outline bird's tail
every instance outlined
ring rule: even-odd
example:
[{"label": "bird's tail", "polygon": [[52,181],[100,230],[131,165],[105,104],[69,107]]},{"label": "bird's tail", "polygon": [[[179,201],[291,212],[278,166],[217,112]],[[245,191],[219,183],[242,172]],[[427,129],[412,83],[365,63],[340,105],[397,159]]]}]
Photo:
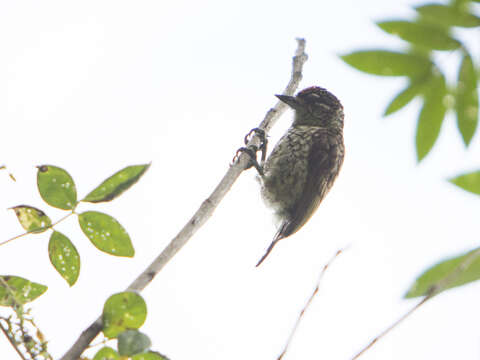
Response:
[{"label": "bird's tail", "polygon": [[285,235],[285,233],[289,223],[288,222],[284,222],[280,227],[275,236],[272,242],[267,249],[265,253],[255,266],[258,267],[266,258],[270,253],[276,244],[281,240],[288,236],[289,235]]}]

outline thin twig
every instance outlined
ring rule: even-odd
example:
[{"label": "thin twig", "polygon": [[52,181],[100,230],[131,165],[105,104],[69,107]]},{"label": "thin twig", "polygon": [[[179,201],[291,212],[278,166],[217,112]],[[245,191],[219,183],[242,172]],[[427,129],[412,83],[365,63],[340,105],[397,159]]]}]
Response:
[{"label": "thin twig", "polygon": [[0,247],[2,245],[4,245],[16,239],[20,238],[29,234],[33,232],[31,230],[30,232],[26,232],[15,236],[4,241],[0,243]]},{"label": "thin twig", "polygon": [[473,251],[456,267],[452,271],[452,272],[431,286],[429,290],[426,293],[424,298],[411,309],[386,329],[378,335],[366,346],[350,360],[356,360],[365,352],[372,347],[375,343],[386,335],[424,304],[432,298],[450,287],[453,283],[476,259],[480,257],[480,248]]},{"label": "thin twig", "polygon": [[51,228],[59,223],[63,221],[75,213],[74,210],[54,223],[50,224],[50,225],[43,228],[37,228],[15,236],[0,243],[0,246],[4,245],[14,240],[25,236],[32,233],[37,233],[40,229],[44,231],[45,231]]},{"label": "thin twig", "polygon": [[104,345],[113,339],[109,339],[105,337],[105,338],[98,342],[99,343],[92,344],[92,343],[88,345],[88,349],[100,346],[100,345]]},{"label": "thin twig", "polygon": [[340,254],[346,250],[346,248],[342,249],[339,249],[324,266],[321,272],[317,281],[316,286],[314,290],[307,301],[306,304],[301,311],[293,328],[292,329],[285,346],[284,349],[277,359],[277,360],[281,360],[287,351],[290,344],[305,312],[308,308],[319,290],[320,285],[324,275],[327,270],[333,262]]},{"label": "thin twig", "polygon": [[[220,202],[228,192],[242,172],[248,166],[250,158],[246,155],[242,153],[236,163],[232,164],[228,171],[209,197],[204,201],[192,217],[175,237],[170,242],[167,246],[157,257],[130,285],[126,291],[140,291],[144,289],[161,270],[211,216]],[[100,316],[83,332],[74,344],[60,360],[77,360],[86,348],[102,329],[102,320]],[[292,74],[289,82],[283,93],[285,95],[293,95],[297,88],[302,78],[302,68],[307,59],[305,52],[305,39],[297,39],[297,47],[293,62]],[[279,101],[276,105],[268,111],[264,119],[259,126],[267,132],[274,124],[286,108],[286,105]],[[258,136],[254,136],[249,142],[249,145],[259,142]]]},{"label": "thin twig", "polygon": [[34,348],[27,345],[28,339],[30,336],[25,329],[24,318],[24,314],[22,314],[19,318],[19,326],[21,334],[21,338],[24,344],[25,350],[32,360],[35,360],[36,356],[34,352]]},{"label": "thin twig", "polygon": [[[8,294],[11,299],[12,303],[11,307],[14,309],[16,314],[19,321],[18,325],[21,333],[21,337],[23,346],[25,348],[25,352],[29,355],[31,359],[35,359],[36,355],[34,354],[33,349],[25,344],[28,335],[25,329],[24,320],[25,320],[24,316],[25,312],[23,308],[22,303],[16,296],[16,292],[15,292],[4,278],[4,276],[0,276],[0,287],[4,288]],[[14,340],[9,337],[8,331],[3,328],[2,325],[2,330],[7,337],[10,342],[17,352],[17,353],[21,354],[21,352]],[[22,359],[25,359],[23,355],[21,355]],[[31,322],[33,325],[33,320]],[[40,330],[37,328],[38,332]]]},{"label": "thin twig", "polygon": [[[14,339],[11,338],[9,333],[8,332],[4,327],[1,321],[0,322],[0,329],[4,334],[5,335],[12,346],[18,354],[22,360],[26,360],[26,358],[25,358],[15,342]],[[2,317],[0,320],[8,321],[6,319]]]},{"label": "thin twig", "polygon": [[[15,182],[16,182],[16,179],[12,173],[8,172],[9,177]],[[1,165],[0,168],[0,170],[5,170],[7,169],[6,165]]]},{"label": "thin twig", "polygon": [[[38,341],[37,345],[39,346],[39,350],[42,351],[42,355],[47,359],[49,360],[53,360],[52,356],[48,353],[47,348],[47,343],[45,340],[44,335],[43,333],[35,322],[32,315],[32,317],[26,318],[25,319],[35,330],[35,336]],[[32,309],[28,309],[28,313],[30,310]]]},{"label": "thin twig", "polygon": [[351,359],[353,360],[358,359],[362,354],[372,347],[375,343],[386,335],[397,326],[407,318],[415,311],[426,302],[431,298],[431,296],[427,296],[406,313],[396,321],[390,326],[377,336],[366,346]]}]

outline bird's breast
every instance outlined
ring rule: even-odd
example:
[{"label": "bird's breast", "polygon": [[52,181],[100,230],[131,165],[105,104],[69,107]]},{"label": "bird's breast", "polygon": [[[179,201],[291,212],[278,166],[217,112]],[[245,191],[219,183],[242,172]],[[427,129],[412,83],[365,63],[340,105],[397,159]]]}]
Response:
[{"label": "bird's breast", "polygon": [[285,135],[281,138],[272,151],[265,164],[264,169],[264,175],[262,185],[262,195],[266,203],[275,210],[280,217],[292,207],[300,197],[305,186],[308,174],[308,160],[312,144],[315,129],[309,126],[291,127]]}]

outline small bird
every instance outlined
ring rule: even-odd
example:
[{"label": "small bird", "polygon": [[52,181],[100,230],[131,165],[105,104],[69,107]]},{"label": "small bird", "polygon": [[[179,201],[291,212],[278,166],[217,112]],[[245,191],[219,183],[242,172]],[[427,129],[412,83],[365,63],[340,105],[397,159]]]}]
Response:
[{"label": "small bird", "polygon": [[[266,204],[273,208],[280,222],[279,228],[272,242],[256,266],[260,265],[279,241],[297,232],[311,217],[332,186],[341,168],[344,157],[343,127],[344,123],[343,107],[338,99],[326,89],[319,87],[309,87],[299,92],[296,96],[275,95],[283,102],[292,108],[295,112],[294,120],[292,125],[276,145],[264,164],[260,167],[261,193]],[[255,167],[259,168],[257,162]]]}]

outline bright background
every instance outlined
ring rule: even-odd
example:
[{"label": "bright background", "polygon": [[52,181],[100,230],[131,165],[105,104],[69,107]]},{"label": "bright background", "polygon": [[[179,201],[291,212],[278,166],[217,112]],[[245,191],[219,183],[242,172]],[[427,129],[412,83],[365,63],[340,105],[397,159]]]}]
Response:
[{"label": "bright background", "polygon": [[[262,203],[254,171],[245,172],[205,226],[143,292],[149,308],[148,320],[142,329],[153,339],[153,348],[174,360],[197,359],[276,359],[324,264],[340,248],[351,245],[329,268],[319,292],[303,320],[285,359],[348,359],[418,301],[401,299],[417,275],[435,262],[478,246],[478,221],[479,199],[449,184],[445,179],[479,167],[480,146],[477,134],[468,152],[464,149],[452,115],[448,116],[434,150],[419,167],[415,161],[414,136],[418,102],[386,120],[380,117],[391,97],[405,85],[403,79],[372,78],[345,65],[337,56],[352,50],[379,47],[395,49],[404,44],[381,32],[372,22],[376,20],[414,16],[410,7],[423,1],[346,0],[334,1],[77,1],[0,2],[0,117],[1,121],[0,160],[18,179],[14,184],[4,170],[0,175],[0,220],[2,241],[23,231],[9,207],[25,203],[42,209],[55,221],[64,213],[43,203],[36,189],[36,165],[51,164],[65,168],[74,178],[80,198],[117,170],[129,165],[153,162],[152,167],[136,186],[113,202],[98,206],[82,204],[79,209],[95,209],[114,215],[131,235],[137,253],[133,259],[116,258],[97,251],[81,232],[73,217],[57,227],[75,243],[83,261],[79,280],[72,288],[52,269],[47,254],[48,234],[25,237],[0,248],[0,274],[15,274],[49,286],[47,293],[32,303],[35,319],[50,341],[49,349],[56,358],[62,355],[79,335],[100,313],[107,296],[123,290],[167,244],[219,182],[246,133],[262,119],[288,81],[297,37],[306,37],[309,57],[300,89],[316,84],[331,90],[344,103],[346,159],[339,179],[311,221],[296,235],[280,243],[260,268],[253,267],[276,233],[270,212]],[[445,293],[429,303],[364,355],[364,359],[479,359],[479,282]],[[291,123],[291,111],[283,116],[270,136],[272,146]],[[4,337],[0,337],[1,359],[18,358]],[[441,54],[442,65],[453,70],[459,65],[455,54]]]}]

